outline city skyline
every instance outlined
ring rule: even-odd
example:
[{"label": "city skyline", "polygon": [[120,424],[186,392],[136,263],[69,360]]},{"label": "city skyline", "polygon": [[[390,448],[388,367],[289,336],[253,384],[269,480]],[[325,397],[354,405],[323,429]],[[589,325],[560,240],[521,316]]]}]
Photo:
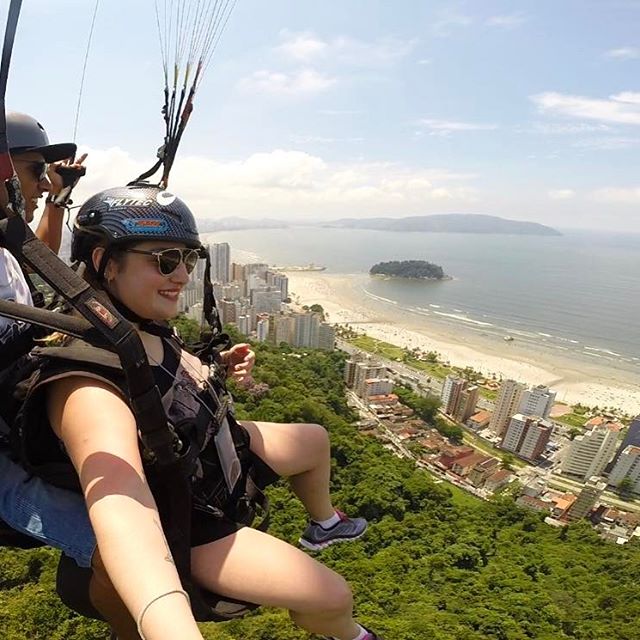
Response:
[{"label": "city skyline", "polygon": [[[306,6],[283,0],[268,3],[240,0],[204,82],[172,176],[172,188],[185,197],[200,219],[232,216],[319,220],[341,217],[405,216],[438,213],[481,213],[569,228],[594,228],[640,232],[635,210],[640,200],[640,189],[634,170],[639,158],[640,94],[637,83],[640,49],[637,39],[640,8],[636,2],[511,3],[494,0],[482,4],[408,1],[400,9],[378,0]],[[114,1],[99,6],[80,114],[78,143],[90,152],[89,171],[76,198],[130,179],[147,168],[162,140],[162,75],[152,2],[126,6]],[[40,117],[54,140],[70,139],[93,3],[65,0],[53,4],[39,0],[27,4],[18,30],[6,104]],[[74,35],[58,39],[54,48],[57,68],[65,69],[64,92],[56,72],[33,81],[33,54],[52,33]]]}]

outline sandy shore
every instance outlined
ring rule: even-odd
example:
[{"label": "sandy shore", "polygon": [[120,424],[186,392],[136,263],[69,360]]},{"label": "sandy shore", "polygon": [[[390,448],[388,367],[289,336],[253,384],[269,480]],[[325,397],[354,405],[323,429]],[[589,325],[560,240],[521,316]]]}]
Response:
[{"label": "sandy shore", "polygon": [[531,384],[545,384],[557,391],[557,400],[570,404],[580,403],[591,406],[620,408],[632,416],[640,413],[640,388],[636,385],[633,373],[589,362],[543,353],[512,343],[501,344],[499,340],[486,341],[455,326],[450,327],[402,316],[399,312],[365,296],[358,285],[356,277],[311,272],[295,273],[289,272],[289,289],[293,299],[301,304],[320,304],[325,309],[330,323],[348,323],[372,337],[400,346],[438,352],[442,360],[456,366],[469,366],[487,375],[493,374]]}]

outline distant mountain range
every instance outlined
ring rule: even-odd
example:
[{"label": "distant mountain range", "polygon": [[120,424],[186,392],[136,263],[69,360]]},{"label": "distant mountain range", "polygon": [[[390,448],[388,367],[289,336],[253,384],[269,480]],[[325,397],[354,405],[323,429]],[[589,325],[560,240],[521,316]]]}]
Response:
[{"label": "distant mountain range", "polygon": [[199,219],[198,224],[200,232],[225,231],[255,229],[274,229],[295,226],[318,226],[330,228],[341,228],[442,233],[504,234],[550,236],[561,236],[560,232],[552,228],[538,223],[512,220],[483,214],[437,214],[425,216],[417,216],[401,218],[372,218],[362,219],[348,218],[325,222],[293,221],[270,219],[255,220],[236,217],[230,217],[218,219]]},{"label": "distant mountain range", "polygon": [[324,227],[366,229],[392,231],[414,231],[439,233],[509,234],[524,235],[558,236],[563,234],[552,228],[538,223],[512,220],[481,214],[437,214],[433,215],[398,218],[343,219],[323,224]]}]

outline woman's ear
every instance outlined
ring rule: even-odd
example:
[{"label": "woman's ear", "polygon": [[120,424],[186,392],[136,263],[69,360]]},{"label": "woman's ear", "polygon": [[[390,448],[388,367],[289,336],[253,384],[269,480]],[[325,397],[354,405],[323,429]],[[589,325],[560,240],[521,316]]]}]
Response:
[{"label": "woman's ear", "polygon": [[93,267],[95,272],[98,272],[105,251],[105,247],[95,247],[92,252],[92,261]]},{"label": "woman's ear", "polygon": [[102,274],[100,268],[105,257],[106,248],[102,247],[95,247],[92,253],[92,262],[95,272],[97,273],[108,282],[113,278],[114,274],[113,272],[114,266],[113,260],[107,258],[107,264],[103,266]]}]

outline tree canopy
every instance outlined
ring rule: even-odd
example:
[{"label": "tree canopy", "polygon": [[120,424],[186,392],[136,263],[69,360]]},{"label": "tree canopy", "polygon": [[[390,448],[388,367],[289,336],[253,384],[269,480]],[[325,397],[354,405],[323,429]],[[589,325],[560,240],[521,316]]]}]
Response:
[{"label": "tree canopy", "polygon": [[[348,513],[370,518],[370,529],[360,541],[328,548],[318,559],[344,575],[354,589],[356,617],[391,640],[637,640],[640,615],[640,545],[633,542],[623,546],[603,542],[587,523],[579,522],[559,530],[545,524],[541,515],[519,509],[508,495],[485,502],[450,490],[407,460],[398,459],[373,438],[360,435],[353,425],[356,417],[346,403],[342,375],[345,355],[311,350],[283,352],[277,348],[262,344],[255,346],[258,364],[254,375],[259,389],[234,389],[239,417],[266,420],[319,422],[330,430],[332,441],[332,492],[335,504]],[[28,551],[0,549],[0,637],[15,640],[107,640],[105,626],[70,613],[58,600],[53,590],[57,552],[47,549]],[[310,640],[312,636],[294,627],[286,612],[266,608],[238,622],[202,625],[206,640]],[[301,506],[284,481],[271,488],[273,534],[294,544],[307,523]]]},{"label": "tree canopy", "polygon": [[407,260],[403,261],[391,261],[378,263],[371,267],[370,274],[375,275],[382,275],[406,278],[425,279],[435,279],[440,280],[446,277],[442,267],[424,260]]}]

